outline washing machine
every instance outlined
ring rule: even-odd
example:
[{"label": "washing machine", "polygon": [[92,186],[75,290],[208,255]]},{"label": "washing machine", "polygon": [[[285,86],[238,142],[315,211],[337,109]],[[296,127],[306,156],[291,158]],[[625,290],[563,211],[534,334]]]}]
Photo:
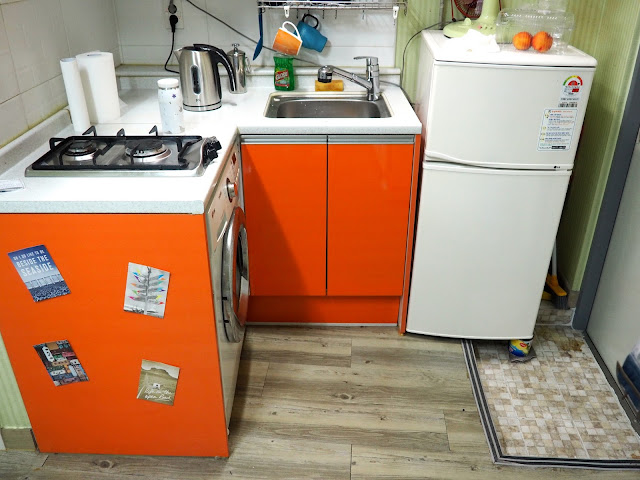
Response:
[{"label": "washing machine", "polygon": [[237,139],[227,154],[219,171],[215,187],[205,210],[215,314],[220,370],[222,383],[226,421],[228,427],[231,415],[244,336],[250,290],[248,242],[245,222],[240,149]]}]

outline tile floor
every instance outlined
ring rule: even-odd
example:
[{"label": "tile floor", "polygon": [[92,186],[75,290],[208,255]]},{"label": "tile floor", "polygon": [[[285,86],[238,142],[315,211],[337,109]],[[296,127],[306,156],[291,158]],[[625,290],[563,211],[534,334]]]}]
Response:
[{"label": "tile floor", "polygon": [[580,333],[566,326],[550,325],[538,325],[535,331],[534,346],[537,357],[527,363],[509,363],[507,342],[475,342],[478,369],[503,452],[507,455],[572,458],[605,459],[640,459],[640,437],[636,434],[600,368]]},{"label": "tile floor", "polygon": [[564,310],[556,309],[554,305],[551,301],[541,300],[540,306],[537,317],[537,325],[545,324],[546,325],[570,325],[576,308]]}]

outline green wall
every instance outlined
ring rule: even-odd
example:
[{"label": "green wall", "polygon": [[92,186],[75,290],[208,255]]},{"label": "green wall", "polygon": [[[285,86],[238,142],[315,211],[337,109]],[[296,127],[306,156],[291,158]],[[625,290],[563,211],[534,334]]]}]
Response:
[{"label": "green wall", "polygon": [[5,428],[27,428],[31,426],[18,388],[16,382],[1,336],[0,337],[0,427]]},{"label": "green wall", "polygon": [[[575,14],[576,24],[571,43],[597,59],[598,64],[575,163],[574,173],[558,234],[559,273],[571,290],[579,290],[583,276],[608,174],[616,143],[633,69],[640,44],[640,2],[636,0],[569,0],[568,10]],[[399,15],[396,49],[396,65],[400,68],[402,61],[402,52],[408,40],[415,32],[438,21],[439,0],[410,0],[408,16]],[[415,99],[415,88],[418,60],[418,41],[416,37],[407,51],[404,81],[404,86],[411,99]],[[512,8],[530,2],[530,0],[502,0],[502,8]],[[450,2],[445,0],[444,20],[450,20]]]},{"label": "green wall", "polygon": [[558,241],[559,270],[571,290],[579,290],[581,284],[616,143],[640,41],[640,2],[636,0],[570,0],[570,8],[576,16],[576,27],[572,42],[575,46],[595,57],[598,63],[579,147],[576,157],[574,173],[560,227]]},{"label": "green wall", "polygon": [[[396,42],[396,67],[402,67],[402,57],[404,49],[412,35],[424,28],[439,22],[439,0],[410,0],[408,11],[406,16],[401,12],[398,17],[398,24]],[[416,88],[419,45],[420,41],[419,36],[412,40],[406,51],[406,58],[403,85],[406,91],[412,100],[415,98]]]}]

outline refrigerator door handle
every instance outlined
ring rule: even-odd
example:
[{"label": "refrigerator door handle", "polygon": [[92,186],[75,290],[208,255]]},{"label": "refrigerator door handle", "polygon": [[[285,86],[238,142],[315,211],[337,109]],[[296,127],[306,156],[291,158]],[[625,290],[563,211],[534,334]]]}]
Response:
[{"label": "refrigerator door handle", "polygon": [[454,172],[478,174],[491,175],[526,176],[554,176],[561,175],[570,176],[572,170],[568,169],[519,169],[495,168],[473,165],[466,165],[458,163],[451,163],[431,158],[426,158],[422,164],[424,170],[434,170]]},{"label": "refrigerator door handle", "polygon": [[571,170],[574,165],[565,163],[551,164],[545,164],[535,163],[529,164],[517,162],[509,163],[499,162],[487,162],[470,160],[456,157],[426,148],[425,151],[425,161],[429,162],[433,161],[438,162],[443,162],[460,165],[474,167],[480,167],[496,169],[538,170],[543,171],[548,171]]}]

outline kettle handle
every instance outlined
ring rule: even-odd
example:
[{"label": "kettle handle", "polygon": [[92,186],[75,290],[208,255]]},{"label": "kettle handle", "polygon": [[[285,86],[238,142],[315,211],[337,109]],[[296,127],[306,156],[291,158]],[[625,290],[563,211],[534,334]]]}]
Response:
[{"label": "kettle handle", "polygon": [[[221,63],[227,71],[229,77],[230,85],[230,90],[235,93],[237,86],[237,80],[230,61],[228,57],[224,51],[216,47],[210,45],[204,44],[194,44],[194,47],[201,50],[206,51],[210,54],[214,67],[217,63]],[[221,97],[221,92],[219,92],[219,93]]]}]

